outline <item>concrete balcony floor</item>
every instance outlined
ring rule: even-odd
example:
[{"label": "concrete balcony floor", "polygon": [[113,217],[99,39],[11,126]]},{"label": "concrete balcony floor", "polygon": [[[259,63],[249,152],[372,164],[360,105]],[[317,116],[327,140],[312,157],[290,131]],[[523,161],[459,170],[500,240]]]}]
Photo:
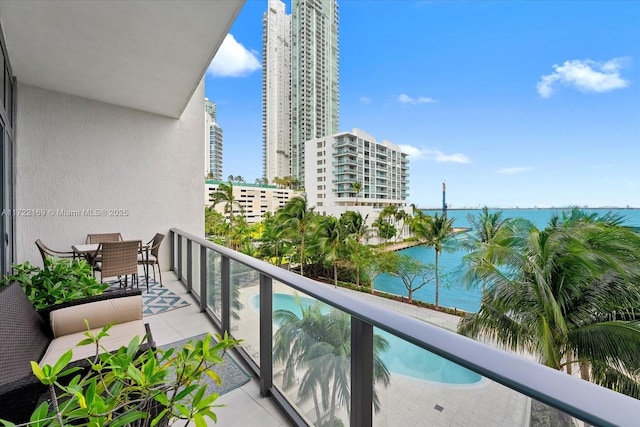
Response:
[{"label": "concrete balcony floor", "polygon": [[[253,377],[248,383],[223,395],[215,402],[226,406],[215,409],[218,419],[217,425],[211,422],[211,426],[225,426],[225,427],[258,425],[266,427],[288,426],[292,425],[270,398],[260,397],[258,381]],[[159,314],[145,317],[145,321],[149,323],[155,341],[158,346],[167,344],[208,332],[212,334],[216,332],[213,325],[204,314],[199,312],[199,307],[191,295],[187,294],[185,288],[172,272],[167,271],[163,273],[163,285],[191,304],[190,305]]]}]

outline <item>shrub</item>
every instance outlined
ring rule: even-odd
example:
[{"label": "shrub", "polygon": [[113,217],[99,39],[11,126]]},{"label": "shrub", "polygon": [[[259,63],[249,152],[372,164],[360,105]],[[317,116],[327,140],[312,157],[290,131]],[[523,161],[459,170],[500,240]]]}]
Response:
[{"label": "shrub", "polygon": [[[183,348],[149,349],[141,353],[139,337],[135,337],[126,348],[122,347],[115,353],[103,352],[93,358],[90,369],[78,373],[78,368],[69,368],[73,350],[68,351],[53,365],[38,366],[37,362],[32,362],[32,369],[37,378],[49,387],[51,399],[40,404],[34,411],[31,417],[32,424],[41,427],[57,427],[61,425],[118,426],[164,426],[176,420],[194,421],[199,426],[206,425],[206,418],[217,421],[213,408],[223,406],[216,403],[219,393],[206,394],[207,385],[201,379],[206,374],[220,384],[219,376],[212,370],[213,365],[222,364],[224,352],[241,342],[232,339],[225,333],[224,337],[216,335],[218,342],[213,341],[210,334],[199,340],[189,341]],[[100,349],[100,339],[108,335],[109,324],[98,333],[85,332],[86,338],[79,345],[93,345]],[[64,379],[71,374],[75,374],[70,380]],[[0,420],[0,424],[8,424]]]},{"label": "shrub", "polygon": [[27,262],[12,265],[14,275],[7,275],[0,279],[0,285],[4,286],[13,282],[19,283],[36,309],[42,309],[52,305],[74,300],[103,293],[110,285],[99,283],[93,275],[91,266],[84,260],[75,261],[70,259],[46,259],[45,268],[41,269]]}]

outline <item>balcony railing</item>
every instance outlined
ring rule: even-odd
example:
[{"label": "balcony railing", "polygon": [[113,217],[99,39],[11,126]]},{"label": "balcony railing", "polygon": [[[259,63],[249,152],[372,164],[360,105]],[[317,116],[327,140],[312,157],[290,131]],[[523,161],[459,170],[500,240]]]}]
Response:
[{"label": "balcony railing", "polygon": [[[243,340],[237,352],[259,381],[261,395],[272,397],[295,424],[304,425],[330,421],[332,414],[351,426],[424,424],[493,425],[528,425],[533,403],[554,408],[592,425],[603,426],[636,426],[640,417],[640,404],[637,400],[549,368],[521,356],[500,350],[410,316],[380,306],[329,285],[320,283],[176,229],[171,229],[171,267],[200,304],[200,308],[221,331],[229,331],[234,338]],[[324,313],[332,310],[333,319],[348,319],[344,325],[348,362],[331,351],[318,353],[316,358],[310,357],[312,351],[326,349],[326,343],[317,348],[309,341],[305,362],[290,370],[283,364],[274,362],[274,331],[283,326],[274,324],[274,310],[292,307],[291,302],[308,303],[313,300],[326,304]],[[394,356],[384,362],[392,373],[388,388],[377,384],[374,391],[376,359],[374,345],[380,336],[386,339]],[[418,378],[412,370],[395,376],[397,361],[403,359],[413,369],[430,375],[437,372],[437,378]],[[334,384],[351,394],[348,403],[331,401]],[[373,410],[374,395],[380,400],[379,412]],[[299,393],[302,383],[316,391]],[[324,391],[330,396],[326,407],[322,404]],[[333,381],[339,377],[335,372],[345,374],[343,383]],[[463,376],[469,385],[460,385],[457,378]],[[294,374],[289,382],[284,381],[285,374]],[[320,391],[331,380],[331,387]],[[408,420],[412,413],[418,421]],[[444,367],[454,367],[455,374]]]}]

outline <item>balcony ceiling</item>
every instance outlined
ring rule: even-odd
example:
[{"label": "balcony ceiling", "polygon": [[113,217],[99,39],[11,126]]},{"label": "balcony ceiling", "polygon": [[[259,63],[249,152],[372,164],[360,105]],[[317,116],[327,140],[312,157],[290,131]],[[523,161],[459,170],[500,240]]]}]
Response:
[{"label": "balcony ceiling", "polygon": [[55,91],[166,116],[178,118],[182,113],[241,8],[245,0],[190,1],[47,1],[0,0],[0,18],[13,73],[19,82]]}]

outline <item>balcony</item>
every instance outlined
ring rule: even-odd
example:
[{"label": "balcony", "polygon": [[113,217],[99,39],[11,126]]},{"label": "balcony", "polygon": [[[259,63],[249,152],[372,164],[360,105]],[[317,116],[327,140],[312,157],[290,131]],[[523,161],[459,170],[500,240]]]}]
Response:
[{"label": "balcony", "polygon": [[[2,182],[3,191],[16,199],[3,201],[3,209],[23,208],[55,213],[57,209],[127,209],[128,217],[1,217],[6,241],[0,254],[3,273],[11,262],[39,262],[34,240],[41,237],[58,249],[83,241],[88,232],[119,231],[129,238],[147,238],[160,231],[169,236],[159,255],[163,266],[171,265],[178,279],[164,284],[192,302],[192,306],[148,318],[159,345],[208,331],[227,330],[244,342],[236,353],[255,377],[254,381],[221,397],[218,426],[308,424],[318,418],[307,399],[298,403],[296,385],[283,389],[281,367],[273,362],[273,298],[254,298],[296,292],[323,302],[349,316],[352,350],[348,382],[353,385],[348,405],[337,408],[339,419],[352,426],[406,425],[408,416],[418,417],[423,424],[445,424],[524,425],[530,396],[595,425],[636,425],[640,416],[637,401],[465,338],[427,322],[446,326],[445,319],[417,319],[423,314],[412,308],[403,315],[392,303],[318,283],[209,242],[172,227],[203,233],[203,187],[193,184],[202,182],[203,72],[244,2],[233,2],[194,2],[191,9],[178,2],[158,10],[151,2],[1,2],[0,21],[5,37],[5,66],[17,88],[2,114],[5,121],[3,154],[7,167]],[[454,362],[485,377],[478,385],[465,389],[409,379],[399,384],[394,376],[389,388],[380,389],[382,410],[375,415],[372,410],[372,388],[372,341],[374,333],[384,332]],[[158,56],[149,46],[175,46]],[[234,294],[244,299],[242,309],[232,303]],[[518,417],[512,418],[510,401],[521,410]],[[180,71],[162,66],[168,62],[180,65]]]},{"label": "balcony", "polygon": [[[351,355],[348,369],[351,394],[348,405],[336,409],[336,415],[347,425],[357,426],[386,425],[528,425],[532,401],[542,402],[593,425],[636,426],[640,405],[636,400],[541,365],[525,357],[505,352],[454,333],[457,318],[416,308],[408,305],[322,284],[175,229],[171,229],[172,266],[186,292],[190,293],[203,314],[217,329],[230,331],[235,338],[244,340],[236,353],[255,377],[255,381],[239,390],[259,390],[260,396],[271,396],[271,401],[245,391],[248,395],[238,397],[239,391],[231,392],[226,398],[233,402],[244,400],[250,412],[260,405],[265,421],[277,418],[271,402],[281,408],[289,421],[297,425],[309,425],[316,422],[317,416],[312,399],[298,400],[297,388],[302,380],[302,372],[297,372],[292,387],[282,387],[284,367],[273,360],[274,334],[273,312],[281,307],[281,299],[296,294],[303,300],[318,300],[348,319]],[[458,367],[477,379],[472,385],[452,385],[436,381],[411,378],[412,374],[396,375],[392,369],[389,387],[376,386],[382,410],[377,413],[372,410],[373,384],[373,335],[384,335],[401,357],[413,353],[416,346],[442,358],[437,364]],[[180,328],[190,335],[189,325],[180,323]],[[425,359],[414,359],[412,365],[426,363]],[[224,414],[229,407],[220,409],[220,417]],[[264,422],[261,418],[243,422]],[[246,425],[238,422],[226,425]],[[194,320],[193,325],[204,326]]]}]

